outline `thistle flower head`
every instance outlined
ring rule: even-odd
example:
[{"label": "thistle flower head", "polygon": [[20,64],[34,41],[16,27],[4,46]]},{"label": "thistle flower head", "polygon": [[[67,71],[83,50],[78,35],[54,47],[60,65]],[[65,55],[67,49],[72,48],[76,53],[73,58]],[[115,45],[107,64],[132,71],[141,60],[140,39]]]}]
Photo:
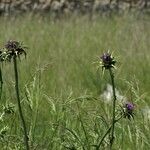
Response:
[{"label": "thistle flower head", "polygon": [[131,103],[126,103],[126,107],[127,111],[133,111],[134,109],[134,105]]},{"label": "thistle flower head", "polygon": [[14,57],[20,57],[21,54],[24,54],[26,57],[25,47],[23,47],[21,43],[17,41],[11,40],[9,41],[5,44],[5,46],[6,52],[5,50],[6,55],[6,59],[9,61],[12,61],[10,60]]},{"label": "thistle flower head", "polygon": [[108,52],[106,53],[105,53],[100,57],[102,66],[102,69],[109,69],[115,66],[116,61],[115,61],[113,56],[112,58],[112,55]]},{"label": "thistle flower head", "polygon": [[132,118],[134,118],[134,113],[133,112],[135,108],[134,104],[130,102],[126,102],[124,106],[124,118],[128,118],[130,120]]},{"label": "thistle flower head", "polygon": [[5,47],[1,50],[0,51],[0,62],[7,61],[11,61],[11,59],[15,57],[19,57],[20,59],[20,55],[24,54],[26,58],[26,53],[25,51],[26,47],[22,46],[22,43],[17,41],[11,40],[9,41],[5,44]]},{"label": "thistle flower head", "polygon": [[10,40],[5,44],[5,48],[8,50],[13,51],[14,49],[14,52],[17,48],[18,49],[20,43],[18,41]]}]

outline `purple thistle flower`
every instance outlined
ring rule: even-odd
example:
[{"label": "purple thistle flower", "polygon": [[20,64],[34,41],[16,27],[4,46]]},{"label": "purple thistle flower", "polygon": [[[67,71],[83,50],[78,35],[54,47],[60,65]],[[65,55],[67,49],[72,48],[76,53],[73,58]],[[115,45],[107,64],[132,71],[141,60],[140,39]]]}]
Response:
[{"label": "purple thistle flower", "polygon": [[135,117],[133,115],[135,114],[133,112],[135,108],[134,104],[130,102],[126,102],[124,106],[124,115],[125,119],[127,117],[130,121],[130,119]]},{"label": "purple thistle flower", "polygon": [[112,57],[112,55],[107,52],[108,53],[105,53],[100,57],[102,62],[102,69],[105,68],[105,69],[109,69],[113,67],[114,67],[114,66],[116,62],[114,59],[114,57]]},{"label": "purple thistle flower", "polygon": [[17,41],[13,40],[11,40],[7,42],[5,46],[6,52],[6,60],[11,61],[12,58],[14,57],[18,57],[22,54],[24,54],[26,57],[26,52],[25,51],[26,47],[23,47],[21,43]]},{"label": "purple thistle flower", "polygon": [[127,104],[126,102],[126,109],[129,111],[133,111],[134,109],[134,105],[133,104],[128,102]]},{"label": "purple thistle flower", "polygon": [[18,41],[10,40],[5,44],[5,48],[8,50],[12,50],[10,51],[17,49],[19,46],[19,42]]}]

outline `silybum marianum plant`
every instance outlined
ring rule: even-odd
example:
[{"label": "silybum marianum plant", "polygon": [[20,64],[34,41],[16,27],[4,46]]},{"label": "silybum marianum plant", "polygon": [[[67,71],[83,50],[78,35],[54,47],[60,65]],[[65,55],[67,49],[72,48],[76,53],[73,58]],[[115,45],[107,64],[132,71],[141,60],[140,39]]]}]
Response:
[{"label": "silybum marianum plant", "polygon": [[120,119],[124,118],[128,118],[129,120],[134,117],[134,112],[133,112],[135,107],[132,103],[128,102],[125,103],[121,108],[120,114],[117,114],[116,111],[116,103],[117,99],[116,94],[115,88],[116,90],[115,83],[115,74],[113,70],[115,68],[116,62],[116,61],[112,55],[108,52],[105,52],[100,58],[99,67],[102,67],[102,71],[108,71],[110,76],[111,80],[113,95],[112,111],[112,115],[111,124],[107,131],[106,132],[103,136],[98,144],[96,149],[99,150],[101,146],[107,135],[109,135],[109,144],[110,150],[111,150],[114,142],[115,136],[115,125]]},{"label": "silybum marianum plant", "polygon": [[15,80],[15,88],[17,101],[19,113],[23,128],[24,132],[24,138],[26,149],[27,150],[29,150],[28,136],[27,131],[26,123],[24,118],[23,111],[21,105],[20,95],[19,88],[19,81],[18,72],[17,61],[18,57],[20,60],[20,57],[23,53],[26,57],[26,54],[25,49],[27,48],[23,47],[23,46],[20,42],[12,40],[8,41],[3,49],[3,51],[0,51],[0,58],[1,62],[6,61],[10,62],[13,61],[14,68]]}]

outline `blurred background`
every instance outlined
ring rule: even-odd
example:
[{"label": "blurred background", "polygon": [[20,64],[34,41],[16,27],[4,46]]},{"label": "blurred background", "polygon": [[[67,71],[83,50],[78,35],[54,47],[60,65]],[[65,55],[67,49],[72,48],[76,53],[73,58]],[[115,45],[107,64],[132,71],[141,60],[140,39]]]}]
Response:
[{"label": "blurred background", "polygon": [[[117,12],[121,13],[125,11],[126,10],[131,10],[131,9],[143,11],[144,10],[149,9],[150,5],[150,0],[1,0],[0,3],[0,15],[21,14],[19,13],[30,12],[42,13],[46,12],[50,14],[50,13],[54,13],[56,18],[57,17],[58,17],[71,14],[73,13],[84,14],[89,13],[87,14],[92,15],[94,13],[99,13],[97,14],[103,13]],[[149,13],[149,10],[146,11]]]}]

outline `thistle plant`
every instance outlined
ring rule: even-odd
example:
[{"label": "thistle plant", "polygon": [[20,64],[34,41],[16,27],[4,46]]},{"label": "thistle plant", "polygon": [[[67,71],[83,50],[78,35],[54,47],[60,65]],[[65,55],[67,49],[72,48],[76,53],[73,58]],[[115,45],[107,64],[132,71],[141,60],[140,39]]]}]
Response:
[{"label": "thistle plant", "polygon": [[1,51],[0,58],[1,62],[4,61],[9,61],[9,62],[13,61],[14,66],[15,82],[15,86],[17,101],[19,113],[23,128],[24,132],[24,138],[25,142],[26,150],[29,150],[28,136],[27,131],[26,123],[24,118],[23,111],[21,105],[20,95],[19,86],[18,68],[17,65],[17,58],[21,59],[20,58],[20,57],[23,53],[26,57],[25,46],[24,48],[20,42],[11,40],[7,42],[3,51]]},{"label": "thistle plant", "polygon": [[113,56],[112,58],[112,55],[108,53],[104,53],[101,57],[102,63],[102,69],[105,69],[109,71],[110,76],[112,84],[113,95],[113,99],[112,114],[112,125],[111,130],[110,143],[110,147],[112,147],[114,139],[114,135],[115,123],[115,118],[116,102],[116,95],[115,88],[114,75],[112,71],[112,68],[114,68],[116,61],[115,61]]},{"label": "thistle plant", "polygon": [[113,95],[112,113],[111,125],[110,126],[106,132],[103,136],[98,144],[96,149],[99,150],[99,149],[103,142],[105,138],[109,133],[110,137],[110,150],[111,150],[114,142],[115,136],[114,137],[115,131],[115,125],[120,119],[124,118],[128,118],[129,120],[134,117],[134,112],[133,114],[134,109],[134,105],[132,103],[128,102],[125,103],[123,107],[121,107],[122,109],[121,113],[119,114],[120,115],[116,114],[116,99],[117,101],[116,93],[115,88],[116,90],[115,83],[114,78],[115,78],[113,70],[113,68],[115,68],[116,61],[112,55],[108,52],[106,53],[104,53],[100,58],[101,62],[100,60],[100,66],[102,67],[102,71],[106,71],[105,70],[109,71],[110,78],[111,80]]}]

